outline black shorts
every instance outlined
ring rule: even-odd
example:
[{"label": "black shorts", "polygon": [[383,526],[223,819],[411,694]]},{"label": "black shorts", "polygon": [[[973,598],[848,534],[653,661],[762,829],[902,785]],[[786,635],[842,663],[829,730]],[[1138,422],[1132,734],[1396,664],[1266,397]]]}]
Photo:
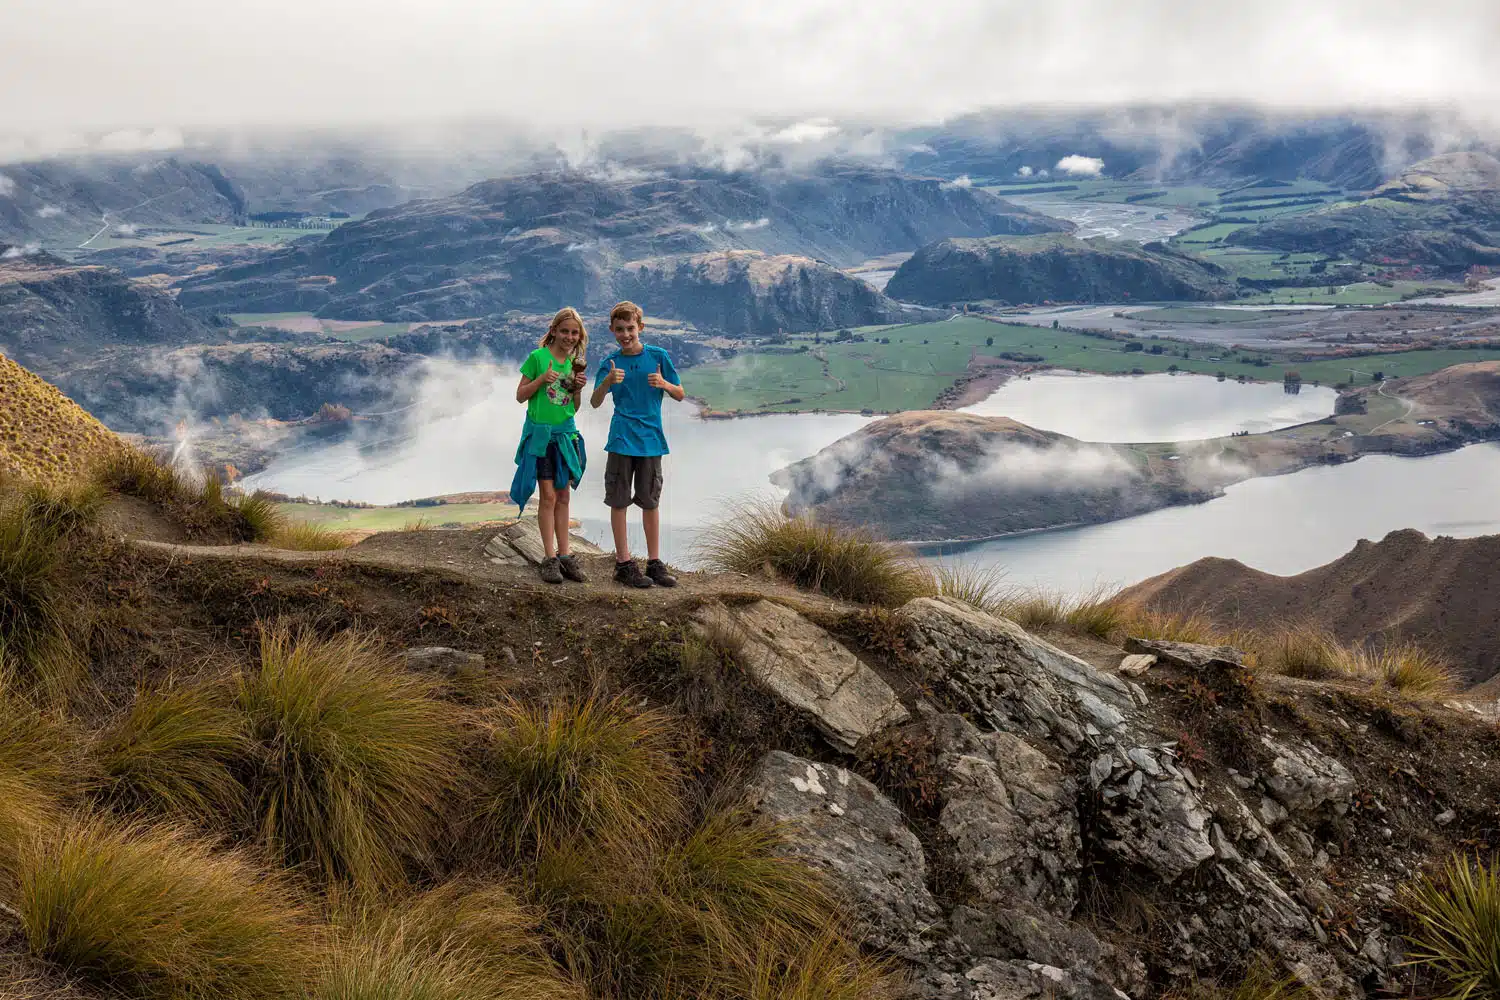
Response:
[{"label": "black shorts", "polygon": [[645,510],[655,509],[659,505],[663,484],[662,460],[660,456],[645,457],[608,453],[605,470],[605,486],[604,495],[607,506],[617,509],[626,508],[633,503]]},{"label": "black shorts", "polygon": [[555,485],[555,481],[559,470],[563,470],[566,478],[566,464],[561,458],[557,443],[549,443],[545,455],[535,458],[537,480],[539,485],[544,482]]}]

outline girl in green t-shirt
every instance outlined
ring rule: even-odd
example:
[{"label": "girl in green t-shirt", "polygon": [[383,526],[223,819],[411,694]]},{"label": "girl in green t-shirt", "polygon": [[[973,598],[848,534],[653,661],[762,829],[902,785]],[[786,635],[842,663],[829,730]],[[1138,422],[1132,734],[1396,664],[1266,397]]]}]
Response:
[{"label": "girl in green t-shirt", "polygon": [[[572,422],[587,378],[585,358],[588,337],[580,314],[572,307],[564,307],[553,318],[538,348],[524,360],[515,399],[527,405],[527,423],[521,448],[533,451],[539,496],[538,525],[543,540],[545,557],[538,569],[543,580],[560,584],[565,577],[582,583],[586,578],[569,552],[570,500],[570,481],[567,459],[578,436]],[[540,446],[545,437],[545,447],[528,448],[528,441]]]}]

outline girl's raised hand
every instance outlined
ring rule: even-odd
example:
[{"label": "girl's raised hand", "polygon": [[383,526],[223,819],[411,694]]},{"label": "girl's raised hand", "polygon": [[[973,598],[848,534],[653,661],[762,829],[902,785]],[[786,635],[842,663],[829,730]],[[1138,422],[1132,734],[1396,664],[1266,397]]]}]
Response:
[{"label": "girl's raised hand", "polygon": [[539,376],[541,383],[545,385],[550,385],[556,382],[560,376],[558,372],[555,368],[550,367]]}]

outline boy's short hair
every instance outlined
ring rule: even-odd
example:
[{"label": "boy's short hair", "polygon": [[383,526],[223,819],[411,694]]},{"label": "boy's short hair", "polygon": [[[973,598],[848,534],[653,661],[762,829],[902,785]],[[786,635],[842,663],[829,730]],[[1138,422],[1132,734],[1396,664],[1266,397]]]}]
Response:
[{"label": "boy's short hair", "polygon": [[634,303],[628,300],[620,302],[613,307],[609,315],[609,322],[611,327],[616,320],[634,320],[638,327],[644,327],[644,317],[642,309]]}]

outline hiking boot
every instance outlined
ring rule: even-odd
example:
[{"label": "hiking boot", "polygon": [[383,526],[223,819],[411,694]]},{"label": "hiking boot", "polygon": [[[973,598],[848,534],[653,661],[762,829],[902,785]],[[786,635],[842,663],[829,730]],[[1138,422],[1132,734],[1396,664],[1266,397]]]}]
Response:
[{"label": "hiking boot", "polygon": [[587,577],[578,564],[575,557],[570,554],[557,556],[558,565],[563,577],[574,582],[587,583]]},{"label": "hiking boot", "polygon": [[559,565],[559,559],[554,556],[543,559],[538,565],[538,572],[541,579],[550,584],[562,584],[564,577]]},{"label": "hiking boot", "polygon": [[675,576],[671,575],[667,566],[664,562],[658,559],[648,561],[645,575],[658,586],[665,587],[675,587],[677,583]]},{"label": "hiking boot", "polygon": [[654,585],[651,578],[642,573],[639,566],[634,559],[616,563],[614,577],[615,581],[623,585],[636,588],[648,588]]}]

